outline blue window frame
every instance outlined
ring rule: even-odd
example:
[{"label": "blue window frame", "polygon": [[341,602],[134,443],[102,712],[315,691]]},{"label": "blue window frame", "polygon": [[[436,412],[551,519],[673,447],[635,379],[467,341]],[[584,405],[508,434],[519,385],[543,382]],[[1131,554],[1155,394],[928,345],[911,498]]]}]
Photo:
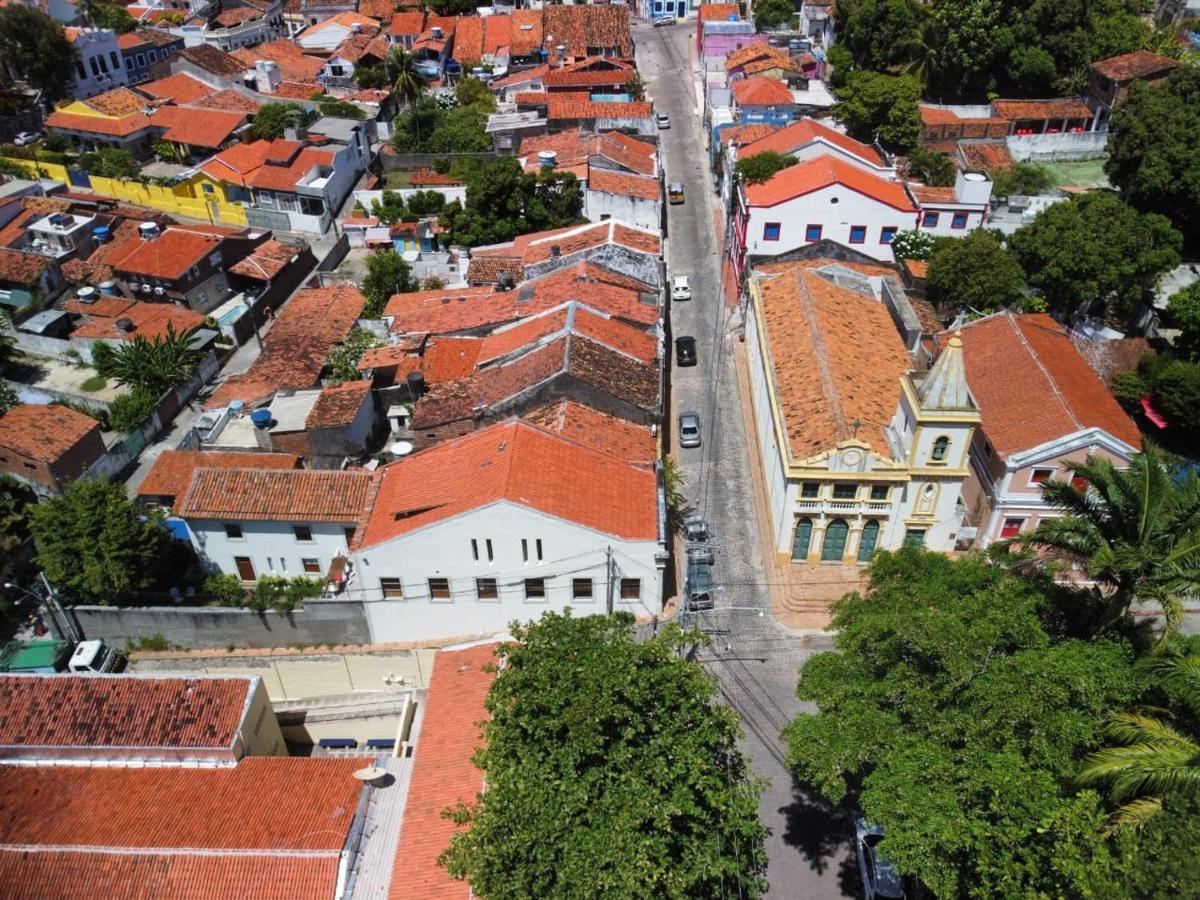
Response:
[{"label": "blue window frame", "polygon": [[776,241],[780,240],[781,230],[781,223],[775,222],[769,222],[764,224],[763,237],[763,241]]},{"label": "blue window frame", "polygon": [[886,226],[881,229],[880,242],[882,244],[891,244],[898,230],[897,226]]},{"label": "blue window frame", "polygon": [[965,229],[968,221],[968,214],[965,212],[957,212],[953,214],[952,225],[951,224],[952,229]]},{"label": "blue window frame", "polygon": [[939,223],[940,215],[938,212],[926,212],[923,218],[922,227],[932,229],[937,227]]},{"label": "blue window frame", "polygon": [[867,227],[863,225],[850,225],[849,244],[861,244],[865,243]]},{"label": "blue window frame", "polygon": [[808,242],[813,242],[821,240],[823,228],[823,226],[819,224],[810,224],[806,226],[805,235],[805,240]]}]

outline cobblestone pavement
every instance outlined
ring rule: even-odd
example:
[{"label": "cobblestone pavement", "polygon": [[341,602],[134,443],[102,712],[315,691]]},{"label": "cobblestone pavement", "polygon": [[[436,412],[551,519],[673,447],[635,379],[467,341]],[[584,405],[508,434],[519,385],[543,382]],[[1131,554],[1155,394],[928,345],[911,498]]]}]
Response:
[{"label": "cobblestone pavement", "polygon": [[672,334],[696,337],[699,365],[672,371],[672,419],[685,410],[701,414],[703,447],[673,451],[685,480],[683,491],[694,508],[709,520],[716,546],[714,577],[717,609],[690,617],[712,637],[712,645],[699,653],[703,663],[718,677],[724,699],[741,713],[746,731],[744,746],[756,773],[768,783],[759,811],[771,833],[768,843],[770,898],[825,898],[857,895],[855,868],[849,849],[850,817],[814,804],[795,786],[786,766],[780,729],[803,708],[794,695],[797,670],[810,655],[830,647],[828,635],[790,631],[779,625],[772,615],[768,580],[774,567],[765,565],[750,460],[732,343],[740,322],[737,309],[723,302],[718,201],[714,194],[698,104],[693,23],[658,29],[635,25],[638,65],[657,111],[669,113],[673,127],[661,134],[666,181],[684,181],[687,202],[668,208],[667,275],[688,274],[694,299],[670,304]]}]

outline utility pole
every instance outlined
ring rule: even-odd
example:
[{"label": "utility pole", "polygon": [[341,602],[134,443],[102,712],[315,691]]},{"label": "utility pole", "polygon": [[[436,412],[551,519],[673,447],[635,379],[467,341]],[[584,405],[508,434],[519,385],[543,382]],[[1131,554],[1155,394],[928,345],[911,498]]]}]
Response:
[{"label": "utility pole", "polygon": [[614,614],[613,571],[613,553],[611,545],[606,548],[606,591],[607,613],[610,617]]}]

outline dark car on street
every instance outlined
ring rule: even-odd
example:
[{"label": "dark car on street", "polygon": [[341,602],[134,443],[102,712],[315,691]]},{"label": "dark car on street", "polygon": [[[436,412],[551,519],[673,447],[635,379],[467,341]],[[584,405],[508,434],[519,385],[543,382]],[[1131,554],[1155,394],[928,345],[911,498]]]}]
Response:
[{"label": "dark car on street", "polygon": [[880,854],[877,847],[884,836],[883,828],[868,824],[866,820],[859,818],[855,825],[855,846],[865,897],[869,900],[900,900],[904,897],[902,878],[890,861]]},{"label": "dark car on street", "polygon": [[697,365],[697,348],[696,339],[691,336],[680,336],[675,339],[676,359],[677,365],[681,367],[692,366]]}]

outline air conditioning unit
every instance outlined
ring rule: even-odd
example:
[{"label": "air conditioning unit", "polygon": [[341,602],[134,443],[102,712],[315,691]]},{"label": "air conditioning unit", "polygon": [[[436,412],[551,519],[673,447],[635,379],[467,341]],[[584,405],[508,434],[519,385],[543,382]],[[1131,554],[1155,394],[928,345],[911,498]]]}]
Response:
[{"label": "air conditioning unit", "polygon": [[154,286],[154,293],[157,295],[164,295],[164,288],[161,286]]}]

